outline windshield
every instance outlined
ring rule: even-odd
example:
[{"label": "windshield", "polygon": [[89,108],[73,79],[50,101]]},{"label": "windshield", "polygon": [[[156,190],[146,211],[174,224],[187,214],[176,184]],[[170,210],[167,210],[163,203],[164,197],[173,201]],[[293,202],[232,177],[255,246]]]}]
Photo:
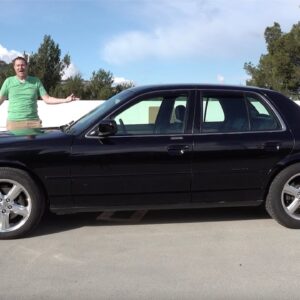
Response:
[{"label": "windshield", "polygon": [[78,134],[92,125],[96,122],[102,119],[108,113],[117,105],[122,102],[130,96],[133,92],[129,90],[125,90],[105,101],[94,109],[89,112],[73,123],[69,126],[68,131],[74,134]]}]

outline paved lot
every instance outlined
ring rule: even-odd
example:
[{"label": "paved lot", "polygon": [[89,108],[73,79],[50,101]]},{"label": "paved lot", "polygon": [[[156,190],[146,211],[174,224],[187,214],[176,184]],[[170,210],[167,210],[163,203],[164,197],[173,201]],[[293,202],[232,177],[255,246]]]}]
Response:
[{"label": "paved lot", "polygon": [[97,214],[84,214],[64,216],[47,216],[40,226],[30,238],[10,241],[0,241],[0,273],[1,299],[228,299],[299,299],[300,257],[300,231],[286,229],[269,218],[261,209],[234,209],[155,211],[148,212],[142,221],[136,224],[121,222],[97,221]]}]

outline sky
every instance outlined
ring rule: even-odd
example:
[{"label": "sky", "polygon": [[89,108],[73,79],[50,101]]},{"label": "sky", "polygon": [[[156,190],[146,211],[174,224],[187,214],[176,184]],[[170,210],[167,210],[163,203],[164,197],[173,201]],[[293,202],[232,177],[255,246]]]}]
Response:
[{"label": "sky", "polygon": [[265,28],[278,22],[284,32],[290,31],[293,25],[300,21],[300,0],[0,0],[0,60],[8,62],[24,51],[29,54],[37,51],[45,35],[50,35],[59,46],[63,56],[68,53],[71,57],[71,64],[65,73],[64,78],[80,73],[85,80],[90,79],[93,71],[103,69],[112,73],[116,82],[131,81],[136,85],[167,83],[214,83],[244,85],[248,77],[243,68],[245,61],[257,65],[262,54],[266,53],[264,34]]}]

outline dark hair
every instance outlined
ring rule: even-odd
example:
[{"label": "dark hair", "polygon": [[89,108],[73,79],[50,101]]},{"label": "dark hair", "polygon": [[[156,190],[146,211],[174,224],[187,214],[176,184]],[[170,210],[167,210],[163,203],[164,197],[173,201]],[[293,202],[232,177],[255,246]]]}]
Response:
[{"label": "dark hair", "polygon": [[12,60],[13,65],[15,65],[15,63],[17,60],[21,60],[25,62],[26,66],[28,64],[26,59],[23,57],[20,56],[16,57],[16,58]]}]

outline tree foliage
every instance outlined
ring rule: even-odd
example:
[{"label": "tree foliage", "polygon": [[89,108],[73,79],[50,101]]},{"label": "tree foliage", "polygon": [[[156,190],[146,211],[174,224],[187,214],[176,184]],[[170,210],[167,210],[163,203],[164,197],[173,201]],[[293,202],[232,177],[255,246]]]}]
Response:
[{"label": "tree foliage", "polygon": [[38,50],[38,51],[30,56],[29,73],[40,78],[45,88],[49,93],[53,92],[57,84],[60,84],[64,69],[70,64],[70,56],[66,54],[62,60],[61,57],[61,51],[58,44],[56,44],[50,35],[45,35],[43,41]]},{"label": "tree foliage", "polygon": [[113,80],[113,75],[111,72],[103,70],[104,69],[100,69],[96,72],[94,71],[87,87],[88,91],[89,94],[91,99],[106,99],[112,96],[113,92],[112,88]]},{"label": "tree foliage", "polygon": [[11,63],[9,64],[5,63],[4,61],[0,60],[0,88],[7,77],[12,76],[14,75],[14,71]]},{"label": "tree foliage", "polygon": [[60,98],[64,98],[68,96],[73,93],[74,94],[78,97],[82,99],[85,99],[86,95],[85,90],[85,83],[80,74],[78,74],[73,77],[68,78],[68,79],[57,84],[53,92],[53,96]]},{"label": "tree foliage", "polygon": [[134,83],[132,82],[122,82],[124,83],[120,83],[116,85],[115,84],[114,90],[114,94],[116,94],[124,90],[129,88],[134,87]]},{"label": "tree foliage", "polygon": [[247,82],[247,85],[253,85],[277,90],[284,93],[289,96],[299,94],[300,78],[300,22],[292,26],[291,32],[283,33],[279,24],[274,22],[274,25],[266,28],[264,34],[268,53],[261,55],[259,62],[257,66],[253,65],[251,62],[245,63],[244,68],[251,77]]},{"label": "tree foliage", "polygon": [[111,72],[100,69],[96,72],[94,71],[90,80],[84,80],[80,74],[78,74],[63,81],[58,84],[53,92],[53,96],[58,97],[66,97],[72,93],[84,100],[96,100],[98,99],[105,100],[118,93],[135,85],[131,82],[126,82],[115,85],[114,82],[113,75]]}]

